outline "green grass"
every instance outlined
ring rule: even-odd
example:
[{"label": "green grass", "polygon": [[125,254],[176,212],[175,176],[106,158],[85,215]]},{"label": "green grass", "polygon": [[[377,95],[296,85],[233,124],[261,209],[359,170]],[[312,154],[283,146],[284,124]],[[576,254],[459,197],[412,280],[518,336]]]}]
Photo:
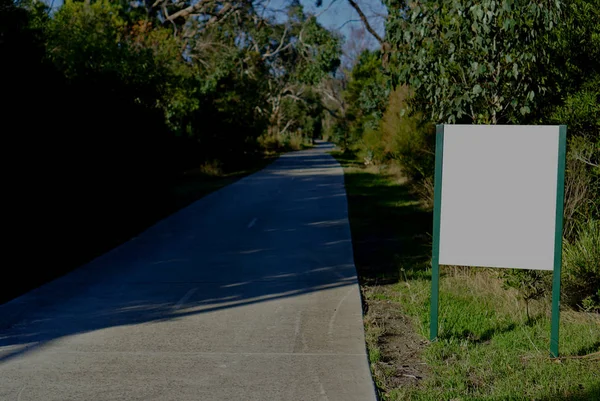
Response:
[{"label": "green grass", "polygon": [[[390,399],[436,400],[441,399],[490,400],[587,400],[600,399],[600,360],[592,358],[552,360],[548,354],[550,326],[548,316],[548,304],[538,304],[538,313],[531,321],[527,321],[522,304],[514,293],[502,289],[493,273],[482,271],[476,271],[466,275],[446,273],[441,280],[440,319],[440,340],[429,345],[424,351],[424,359],[432,367],[432,373],[420,387],[390,391]],[[600,319],[596,315],[564,311],[561,322],[561,356],[580,356],[600,350]],[[394,301],[417,321],[415,325],[422,336],[426,337],[429,325],[429,280],[410,280],[393,285]]]},{"label": "green grass", "polygon": [[[429,269],[432,214],[422,209],[409,187],[397,174],[364,168],[352,154],[333,153],[345,168],[345,177],[356,264],[367,309],[365,326],[371,366],[383,400],[600,400],[600,315],[566,310],[561,313],[560,340],[561,359],[554,360],[549,357],[550,311],[548,300],[535,301],[531,306],[532,320],[527,320],[524,303],[516,291],[503,289],[498,269],[442,267],[440,283],[440,335],[438,341],[428,344],[430,287],[431,274]],[[394,355],[383,346],[390,334],[373,323],[370,313],[382,301],[402,311],[412,323],[412,327],[426,344],[421,351],[421,359],[428,365],[428,372],[423,379],[414,384],[395,385],[388,376],[394,374],[376,368],[381,361],[394,361]]]}]

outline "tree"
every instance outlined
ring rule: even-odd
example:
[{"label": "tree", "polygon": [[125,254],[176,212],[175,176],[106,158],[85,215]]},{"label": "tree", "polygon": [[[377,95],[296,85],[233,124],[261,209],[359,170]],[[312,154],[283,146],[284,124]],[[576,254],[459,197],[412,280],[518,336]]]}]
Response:
[{"label": "tree", "polygon": [[[262,55],[270,72],[265,85],[268,107],[260,110],[269,117],[269,134],[276,135],[284,132],[299,123],[297,112],[302,109],[309,114],[300,119],[310,121],[323,113],[323,106],[314,97],[315,91],[325,79],[335,72],[340,64],[341,46],[339,37],[328,31],[319,24],[314,16],[305,16],[301,6],[292,6],[289,11],[292,16],[286,24],[273,24],[262,29],[267,33],[266,42],[272,43]],[[304,103],[301,107],[294,103]],[[304,131],[313,132],[312,128]]]},{"label": "tree", "polygon": [[560,10],[560,2],[556,0],[550,2],[539,0],[532,1],[516,0],[450,1],[419,0],[408,5],[387,0],[390,17],[387,27],[387,38],[394,49],[393,66],[391,70],[396,76],[396,82],[410,85],[415,92],[416,108],[427,111],[432,121],[450,123],[460,122],[471,123],[497,123],[523,121],[548,89],[548,72],[544,70],[550,57],[545,45],[548,36],[556,25]]},{"label": "tree", "polygon": [[350,77],[343,95],[345,100],[349,106],[346,113],[346,117],[350,125],[350,134],[353,141],[359,140],[363,135],[365,131],[373,130],[377,130],[386,107],[389,95],[389,88],[388,79],[383,73],[383,69],[381,65],[381,52],[365,50],[360,56],[350,74]]}]

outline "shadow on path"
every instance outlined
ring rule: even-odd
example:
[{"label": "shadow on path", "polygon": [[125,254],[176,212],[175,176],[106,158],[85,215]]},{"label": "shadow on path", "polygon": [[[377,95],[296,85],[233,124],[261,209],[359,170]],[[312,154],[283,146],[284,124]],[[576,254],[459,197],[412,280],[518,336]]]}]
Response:
[{"label": "shadow on path", "polygon": [[324,152],[330,149],[330,145],[320,143],[315,149],[287,154],[261,172],[245,178],[200,200],[160,222],[135,238],[69,274],[0,307],[0,364],[61,339],[108,328],[164,322],[283,299],[355,285],[357,281],[353,260],[342,171],[337,162]]}]

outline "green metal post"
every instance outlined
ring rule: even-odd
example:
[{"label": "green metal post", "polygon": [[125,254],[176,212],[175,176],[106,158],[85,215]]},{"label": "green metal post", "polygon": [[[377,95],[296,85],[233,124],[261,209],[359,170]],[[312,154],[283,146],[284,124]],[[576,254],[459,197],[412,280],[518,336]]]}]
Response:
[{"label": "green metal post", "polygon": [[566,148],[566,138],[567,126],[562,124],[559,128],[558,170],[557,175],[557,185],[556,208],[555,227],[554,262],[553,279],[552,302],[551,332],[550,343],[550,356],[555,358],[559,356],[559,329],[560,307],[560,287],[562,259],[562,237],[563,215],[564,191],[565,162]]},{"label": "green metal post", "polygon": [[439,250],[440,228],[441,206],[442,178],[443,149],[444,139],[444,125],[436,125],[436,132],[435,172],[434,185],[434,203],[433,226],[432,272],[432,277],[430,323],[430,338],[432,342],[437,338],[438,334],[439,291]]}]

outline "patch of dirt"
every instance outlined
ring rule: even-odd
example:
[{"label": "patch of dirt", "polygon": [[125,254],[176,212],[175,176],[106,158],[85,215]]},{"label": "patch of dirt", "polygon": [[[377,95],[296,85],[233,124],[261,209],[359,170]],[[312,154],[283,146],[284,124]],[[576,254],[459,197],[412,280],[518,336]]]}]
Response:
[{"label": "patch of dirt", "polygon": [[[377,299],[373,297],[373,289],[363,287],[363,295],[367,336],[376,343],[381,355],[379,361],[372,364],[375,380],[383,393],[393,389],[410,386],[417,386],[429,374],[429,368],[422,358],[423,349],[430,343],[415,331],[412,321],[400,311],[399,305],[395,302],[389,300]],[[391,286],[378,286],[376,293],[380,295],[391,294]]]}]

